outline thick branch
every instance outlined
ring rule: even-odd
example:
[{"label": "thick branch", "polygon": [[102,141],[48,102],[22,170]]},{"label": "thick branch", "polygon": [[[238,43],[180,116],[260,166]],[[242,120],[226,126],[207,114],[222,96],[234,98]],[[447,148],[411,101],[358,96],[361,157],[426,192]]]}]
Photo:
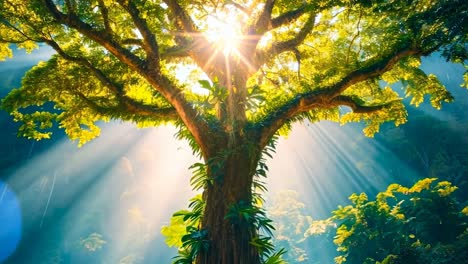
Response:
[{"label": "thick branch", "polygon": [[[90,25],[82,21],[76,16],[72,14],[64,14],[59,11],[52,0],[44,0],[46,7],[54,18],[60,23],[77,30],[81,33],[100,44],[120,60],[138,73],[143,77],[158,91],[169,101],[176,110],[179,116],[192,134],[204,153],[209,150],[210,138],[210,133],[211,129],[207,122],[200,117],[195,109],[188,103],[183,95],[182,91],[167,78],[158,71],[150,70],[148,62],[141,59],[129,50],[122,47],[108,35],[96,30]],[[179,11],[180,6],[173,0],[167,0],[166,3]],[[151,37],[144,40],[151,44]],[[134,16],[139,14],[134,10]],[[139,26],[147,26],[141,21],[142,24]],[[185,26],[190,27],[186,22]],[[181,20],[187,22],[185,18]],[[128,8],[132,9],[131,4]]]},{"label": "thick branch", "polygon": [[[151,116],[155,118],[161,118],[165,120],[174,120],[178,119],[177,113],[173,107],[165,108],[158,108],[143,104],[125,95],[122,87],[114,82],[109,78],[99,69],[86,59],[83,57],[75,57],[68,54],[54,41],[49,39],[43,40],[54,49],[63,59],[76,63],[85,67],[105,86],[115,95],[118,101],[119,105],[125,109],[130,113],[142,116]],[[113,109],[111,108],[103,107],[98,105],[84,95],[79,96],[86,101],[90,107],[92,106],[97,112],[109,114]]]},{"label": "thick branch", "polygon": [[267,0],[262,11],[262,12],[259,17],[255,24],[254,32],[251,32],[254,34],[258,35],[258,34],[262,35],[264,33],[270,28],[271,16],[272,12],[275,2],[275,0]]},{"label": "thick branch", "polygon": [[145,51],[147,56],[148,66],[152,66],[150,70],[154,70],[158,71],[160,66],[159,63],[160,59],[159,58],[159,50],[157,41],[153,32],[149,29],[148,25],[144,19],[140,17],[140,12],[137,8],[132,1],[126,1],[120,0],[119,3],[130,15],[135,25],[140,33],[143,37],[143,48]]},{"label": "thick branch", "polygon": [[269,30],[271,21],[271,14],[276,0],[267,0],[262,11],[256,21],[255,21],[250,25],[246,28],[246,32],[243,33],[247,36],[244,41],[243,46],[242,52],[244,57],[248,58],[252,58],[255,53],[258,43],[263,35]]},{"label": "thick branch", "polygon": [[188,14],[179,4],[176,0],[164,0],[164,4],[165,2],[173,13],[174,18],[176,22],[176,26],[177,26],[179,30],[182,30],[188,33],[191,33],[198,32],[197,28],[196,28],[195,24]]},{"label": "thick branch", "polygon": [[171,10],[173,19],[178,30],[182,31],[182,34],[176,34],[175,38],[178,45],[187,51],[173,53],[171,52],[167,53],[166,57],[170,57],[175,54],[178,57],[185,56],[185,53],[191,57],[199,67],[203,69],[207,75],[211,78],[215,77],[221,79],[226,77],[224,72],[225,60],[223,54],[217,50],[214,46],[197,28],[187,12],[178,4],[176,0],[164,0]]},{"label": "thick branch", "polygon": [[329,91],[328,94],[329,98],[333,98],[339,95],[348,88],[353,85],[362,81],[376,77],[391,69],[398,61],[405,57],[416,55],[424,55],[425,53],[418,49],[403,49],[389,54],[391,55],[384,56],[378,60],[373,62],[368,62],[366,66],[351,72],[340,81],[334,85],[325,88]]},{"label": "thick branch", "polygon": [[7,20],[2,17],[0,17],[0,24],[2,24],[10,28],[14,31],[21,35],[21,36],[25,38],[22,40],[12,40],[0,39],[0,42],[13,43],[22,43],[26,41],[42,42],[40,40],[36,39],[33,38],[29,36],[24,32],[20,29],[12,24]]},{"label": "thick branch", "polygon": [[71,93],[77,96],[90,108],[98,113],[102,115],[109,116],[113,116],[117,113],[122,112],[123,109],[126,114],[135,115],[139,117],[146,117],[151,118],[155,120],[163,120],[167,121],[171,120],[174,121],[179,119],[177,113],[174,108],[171,107],[154,109],[154,108],[144,105],[136,106],[134,101],[132,99],[132,103],[127,103],[121,104],[116,107],[108,107],[102,106],[98,104],[93,100],[89,98],[79,91],[68,89]]},{"label": "thick branch", "polygon": [[302,6],[296,9],[288,11],[288,12],[282,14],[275,18],[271,19],[271,20],[270,24],[272,29],[280,27],[284,25],[289,24],[297,19],[306,13],[308,9],[309,5],[302,5]]},{"label": "thick branch", "polygon": [[305,39],[312,30],[313,30],[315,21],[315,14],[311,14],[300,31],[296,34],[294,38],[288,40],[275,43],[272,44],[271,48],[263,51],[257,51],[257,62],[256,62],[258,66],[262,65],[267,62],[270,58],[274,57],[285,51],[292,51],[296,49]]},{"label": "thick branch", "polygon": [[108,34],[112,34],[112,27],[111,29],[108,13],[108,9],[105,4],[104,1],[105,0],[98,0],[98,2],[99,8],[103,18],[103,21],[105,29]]},{"label": "thick branch", "polygon": [[351,108],[353,112],[358,113],[369,113],[381,110],[385,107],[390,105],[394,101],[388,102],[384,103],[386,104],[372,105],[363,105],[358,102],[352,97],[350,96],[340,95],[333,99],[330,103],[335,106],[347,106]]},{"label": "thick branch", "polygon": [[189,51],[193,49],[193,45],[191,44],[187,44],[189,45],[181,45],[173,46],[168,48],[163,52],[160,55],[162,59],[179,58],[187,57],[190,56]]},{"label": "thick branch", "polygon": [[131,38],[129,39],[125,39],[121,41],[121,44],[126,45],[132,45],[141,46],[139,47],[143,46],[143,41],[140,39],[135,39]]},{"label": "thick branch", "polygon": [[44,39],[44,41],[56,51],[61,57],[65,59],[79,64],[85,67],[95,76],[107,87],[117,96],[122,96],[123,92],[123,88],[120,86],[112,82],[103,72],[93,65],[93,64],[83,57],[77,57],[71,56],[64,51],[56,42],[50,39]]},{"label": "thick branch", "polygon": [[174,107],[170,107],[158,108],[140,103],[126,96],[122,97],[122,103],[120,106],[124,108],[126,112],[140,116],[145,117],[150,117],[156,120],[160,119],[161,120],[166,120],[166,121],[170,120],[175,121],[180,119],[178,114]]},{"label": "thick branch", "polygon": [[131,67],[133,69],[139,72],[143,70],[146,63],[139,58],[128,50],[122,47],[107,34],[105,32],[97,31],[90,25],[80,20],[76,15],[70,14],[65,14],[59,11],[52,0],[44,0],[46,7],[54,18],[60,23],[77,30],[81,33],[100,44],[120,60]]},{"label": "thick branch", "polygon": [[392,53],[392,55],[385,56],[374,62],[370,62],[364,67],[351,72],[335,84],[321,89],[297,95],[297,96],[271,113],[264,119],[260,133],[260,143],[262,147],[267,144],[269,140],[279,128],[299,114],[309,111],[315,108],[320,108],[324,109],[331,108],[341,105],[349,106],[354,112],[362,113],[376,111],[381,109],[391,102],[387,102],[381,105],[367,106],[359,104],[350,97],[341,95],[346,89],[355,84],[378,76],[389,70],[402,58],[415,55],[419,56],[428,54],[428,50],[424,52],[418,49],[402,49]]}]

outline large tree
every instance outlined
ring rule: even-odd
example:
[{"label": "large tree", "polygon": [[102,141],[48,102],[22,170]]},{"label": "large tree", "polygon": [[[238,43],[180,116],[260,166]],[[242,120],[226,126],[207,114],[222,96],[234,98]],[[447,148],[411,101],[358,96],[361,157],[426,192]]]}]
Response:
[{"label": "large tree", "polygon": [[270,224],[256,201],[260,199],[257,193],[264,188],[259,177],[266,175],[265,155],[270,155],[277,134],[288,130],[293,122],[307,120],[314,122],[326,119],[342,122],[363,121],[367,124],[364,133],[373,135],[383,121],[393,121],[398,125],[406,122],[406,112],[400,95],[387,85],[403,80],[405,95],[413,98],[412,103],[419,104],[428,93],[434,107],[453,98],[433,75],[427,75],[418,68],[421,57],[438,51],[449,60],[463,63],[467,58],[466,43],[468,2],[461,0],[325,0],[290,1],[286,0],[190,1],[180,0],[0,0],[0,59],[11,55],[11,44],[30,50],[42,43],[51,46],[56,52],[47,62],[40,63],[27,73],[20,88],[12,91],[2,102],[2,108],[11,113],[16,121],[23,122],[18,132],[24,136],[37,139],[48,138],[55,122],[81,144],[99,135],[98,121],[116,119],[134,122],[141,126],[155,126],[166,123],[174,123],[180,128],[179,137],[188,139],[191,146],[204,160],[204,164],[197,164],[193,182],[195,189],[203,189],[203,197],[192,202],[193,212],[184,216],[184,220],[197,222],[183,239],[188,261],[193,258],[196,263],[260,263],[271,250],[268,240],[259,233],[260,228],[270,229]]}]

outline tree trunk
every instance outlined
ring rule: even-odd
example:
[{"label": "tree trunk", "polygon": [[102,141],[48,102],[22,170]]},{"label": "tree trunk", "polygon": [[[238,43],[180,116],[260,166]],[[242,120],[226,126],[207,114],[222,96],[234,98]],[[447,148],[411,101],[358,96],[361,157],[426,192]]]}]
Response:
[{"label": "tree trunk", "polygon": [[232,207],[237,205],[245,208],[252,205],[252,184],[258,158],[248,150],[247,144],[242,145],[238,145],[234,148],[227,148],[232,152],[220,160],[221,164],[219,169],[214,165],[209,168],[209,176],[215,178],[213,184],[209,185],[204,192],[204,197],[206,204],[205,210],[200,227],[208,231],[209,249],[205,252],[200,252],[196,262],[198,264],[260,264],[260,257],[256,247],[251,244],[252,238],[256,236],[258,232],[251,222],[239,215],[234,214],[227,217],[228,213],[232,211]]}]

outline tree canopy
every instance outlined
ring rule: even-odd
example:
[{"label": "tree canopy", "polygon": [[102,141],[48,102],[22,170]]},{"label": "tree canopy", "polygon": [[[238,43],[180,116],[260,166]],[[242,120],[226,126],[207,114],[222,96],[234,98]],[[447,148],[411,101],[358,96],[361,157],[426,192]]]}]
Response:
[{"label": "tree canopy", "polygon": [[[72,139],[78,139],[82,144],[100,134],[95,121],[115,119],[131,120],[142,126],[152,126],[171,121],[184,123],[196,139],[198,145],[205,145],[201,131],[210,131],[216,126],[229,127],[222,111],[239,112],[228,119],[246,120],[263,128],[265,142],[280,128],[296,120],[308,119],[312,121],[330,119],[343,122],[363,120],[368,123],[366,134],[373,135],[383,121],[394,120],[398,125],[406,121],[406,114],[398,94],[377,80],[384,80],[387,85],[404,80],[405,95],[413,97],[412,103],[419,104],[427,93],[434,107],[440,107],[440,102],[452,100],[450,96],[433,75],[427,75],[418,68],[420,57],[438,51],[452,61],[463,62],[466,58],[466,5],[463,1],[286,1],[154,1],[2,1],[1,2],[0,51],[1,58],[11,56],[11,42],[30,51],[39,43],[50,45],[58,52],[48,61],[39,64],[26,75],[22,88],[14,91],[3,101],[3,108],[12,113],[16,120],[24,122],[19,134],[38,139],[49,137],[51,124],[57,121]],[[228,13],[238,35],[229,37],[238,42],[231,54],[225,54],[216,40],[209,39],[203,32],[210,32],[210,21],[222,21]],[[42,105],[52,101],[56,111],[21,112],[23,108],[33,105]],[[201,79],[201,87],[210,90],[200,94],[194,88]],[[179,71],[190,71],[188,78],[180,78]],[[338,106],[348,106],[353,112],[340,111]],[[226,89],[237,95],[228,100]]]}]

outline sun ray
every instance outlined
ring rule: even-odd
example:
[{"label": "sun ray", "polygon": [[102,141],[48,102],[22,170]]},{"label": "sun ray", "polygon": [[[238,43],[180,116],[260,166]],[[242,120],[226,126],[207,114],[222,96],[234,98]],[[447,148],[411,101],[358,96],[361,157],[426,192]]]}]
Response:
[{"label": "sun ray", "polygon": [[250,71],[254,71],[255,69],[254,67],[247,58],[245,58],[238,49],[236,49],[233,51],[237,57],[242,61],[245,66],[247,66]]},{"label": "sun ray", "polygon": [[207,17],[206,23],[208,27],[204,33],[208,40],[215,44],[215,49],[221,51],[226,57],[230,55],[233,51],[237,49],[240,42],[240,38],[241,34],[240,26],[236,16],[231,15],[224,12],[216,13]]}]

